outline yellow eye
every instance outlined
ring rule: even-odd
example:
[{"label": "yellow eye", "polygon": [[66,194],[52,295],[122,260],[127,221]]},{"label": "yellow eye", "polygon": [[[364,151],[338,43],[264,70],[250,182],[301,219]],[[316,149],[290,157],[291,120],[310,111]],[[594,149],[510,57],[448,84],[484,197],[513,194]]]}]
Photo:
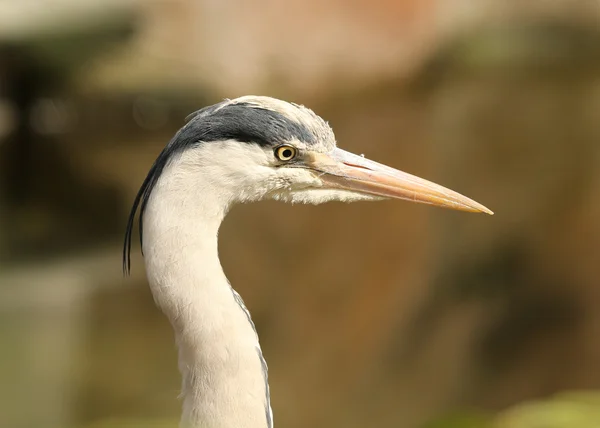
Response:
[{"label": "yellow eye", "polygon": [[277,158],[281,161],[289,161],[293,159],[297,154],[297,149],[294,147],[287,145],[283,145],[278,147],[275,149],[275,154]]}]

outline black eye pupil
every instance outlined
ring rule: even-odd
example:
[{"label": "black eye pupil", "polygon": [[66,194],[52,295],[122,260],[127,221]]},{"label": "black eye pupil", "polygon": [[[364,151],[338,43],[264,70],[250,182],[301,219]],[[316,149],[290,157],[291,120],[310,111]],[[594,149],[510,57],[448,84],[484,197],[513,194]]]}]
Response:
[{"label": "black eye pupil", "polygon": [[292,151],[289,149],[284,149],[282,153],[282,155],[284,158],[288,158],[292,157]]}]

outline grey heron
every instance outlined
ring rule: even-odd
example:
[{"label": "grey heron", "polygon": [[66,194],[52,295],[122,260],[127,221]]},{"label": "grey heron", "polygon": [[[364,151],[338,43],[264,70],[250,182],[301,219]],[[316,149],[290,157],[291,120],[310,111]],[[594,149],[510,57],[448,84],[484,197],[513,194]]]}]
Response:
[{"label": "grey heron", "polygon": [[139,231],[148,281],[155,301],[172,325],[177,343],[182,384],[183,412],[180,426],[210,428],[271,428],[273,424],[266,364],[250,314],[239,294],[232,288],[223,271],[218,257],[217,236],[221,221],[234,204],[270,199],[294,203],[320,204],[329,201],[353,201],[395,198],[467,211],[493,214],[486,207],[449,189],[343,150],[337,147],[333,131],[325,121],[308,108],[269,97],[245,96],[206,107],[194,113],[162,151],[151,168],[134,201],[127,225],[123,255],[124,272],[129,273],[132,232],[136,213],[139,209]]}]

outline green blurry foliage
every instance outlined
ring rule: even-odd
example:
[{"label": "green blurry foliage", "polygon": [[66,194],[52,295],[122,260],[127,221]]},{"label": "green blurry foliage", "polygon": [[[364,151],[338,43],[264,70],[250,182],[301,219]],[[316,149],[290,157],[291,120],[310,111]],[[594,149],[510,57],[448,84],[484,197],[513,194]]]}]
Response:
[{"label": "green blurry foliage", "polygon": [[491,417],[476,413],[472,414],[468,413],[456,414],[446,416],[442,418],[426,424],[423,428],[495,428],[490,418]]},{"label": "green blurry foliage", "polygon": [[516,405],[494,416],[487,416],[469,413],[447,416],[426,424],[423,428],[600,428],[600,391],[590,391],[588,392],[577,392],[565,393],[543,400],[527,402]]},{"label": "green blurry foliage", "polygon": [[525,403],[514,407],[506,411],[497,418],[496,427],[501,428],[595,428],[600,427],[600,392],[578,392],[561,394],[547,400]]}]

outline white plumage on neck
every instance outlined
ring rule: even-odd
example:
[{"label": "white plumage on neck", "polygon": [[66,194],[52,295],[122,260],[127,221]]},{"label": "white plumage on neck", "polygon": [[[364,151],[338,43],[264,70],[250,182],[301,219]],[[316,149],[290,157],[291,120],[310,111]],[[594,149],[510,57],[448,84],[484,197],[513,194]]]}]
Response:
[{"label": "white plumage on neck", "polygon": [[223,219],[232,204],[270,199],[317,204],[332,200],[348,201],[370,199],[375,197],[341,190],[324,188],[318,175],[303,168],[276,168],[272,148],[230,140],[200,144],[174,155],[165,167],[150,195],[144,215],[143,230],[143,248],[147,274],[154,299],[173,325],[179,349],[179,364],[183,379],[182,395],[184,400],[182,426],[209,428],[272,428],[272,422],[265,362],[259,346],[258,338],[248,312],[239,296],[230,286],[223,272],[218,256],[217,233]]},{"label": "white plumage on neck", "polygon": [[[227,171],[216,171],[220,165],[235,165],[235,152],[224,150],[225,144],[214,149],[190,150],[173,159],[166,168],[152,193],[145,214],[143,247],[148,278],[154,298],[173,326],[179,349],[179,365],[183,378],[183,410],[182,427],[223,428],[267,428],[271,420],[268,391],[258,339],[248,314],[227,281],[218,258],[217,235],[219,227],[231,203],[242,195],[248,198],[258,195],[246,194],[232,167]],[[228,162],[220,162],[212,156],[228,156]],[[239,143],[229,145],[238,149]],[[244,166],[248,166],[246,152]],[[255,151],[258,156],[263,151]]]}]

